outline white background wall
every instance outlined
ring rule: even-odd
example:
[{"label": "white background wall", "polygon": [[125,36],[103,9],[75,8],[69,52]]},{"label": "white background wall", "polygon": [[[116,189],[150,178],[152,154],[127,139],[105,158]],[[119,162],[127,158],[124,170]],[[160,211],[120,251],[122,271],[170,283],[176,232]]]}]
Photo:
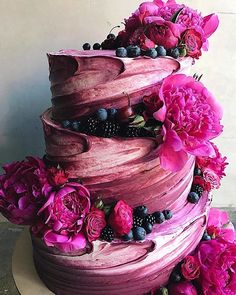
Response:
[{"label": "white background wall", "polygon": [[[66,48],[81,49],[81,45],[85,42],[93,43],[102,41],[112,27],[119,24],[124,18],[129,16],[131,12],[135,10],[142,1],[138,0],[33,0],[0,0],[0,164],[14,160],[23,159],[25,155],[43,155],[44,145],[39,115],[50,105],[50,95],[48,79],[48,67],[45,52]],[[224,123],[225,127],[223,136],[217,141],[223,153],[227,155],[230,163],[227,171],[227,175],[220,190],[215,193],[215,205],[224,206],[231,206],[236,205],[236,171],[235,167],[236,159],[236,115],[236,29],[236,0],[186,0],[185,4],[197,8],[205,13],[216,12],[220,15],[221,25],[218,31],[210,40],[210,51],[199,60],[192,72],[204,73],[203,81],[212,91],[224,107],[225,111]]]}]

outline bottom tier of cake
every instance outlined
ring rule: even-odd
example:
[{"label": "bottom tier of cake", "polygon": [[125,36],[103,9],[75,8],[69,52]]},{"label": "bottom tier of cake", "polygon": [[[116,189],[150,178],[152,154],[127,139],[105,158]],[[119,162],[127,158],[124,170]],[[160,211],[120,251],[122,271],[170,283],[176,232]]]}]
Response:
[{"label": "bottom tier of cake", "polygon": [[160,225],[155,225],[152,233],[148,235],[144,242],[118,242],[110,243],[98,241],[94,242],[93,247],[89,253],[82,253],[72,256],[68,256],[54,251],[47,247],[38,239],[32,237],[34,253],[34,259],[36,268],[39,275],[48,288],[58,295],[109,295],[140,295],[147,294],[151,289],[165,285],[173,268],[188,254],[195,249],[201,238],[205,229],[210,202],[210,197],[206,194],[204,194],[197,205],[186,203],[184,207],[176,213],[172,219]]}]

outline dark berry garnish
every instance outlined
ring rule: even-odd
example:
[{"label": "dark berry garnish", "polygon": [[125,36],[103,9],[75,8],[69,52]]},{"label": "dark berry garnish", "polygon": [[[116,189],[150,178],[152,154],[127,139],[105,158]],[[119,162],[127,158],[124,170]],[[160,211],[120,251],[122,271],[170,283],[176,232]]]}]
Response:
[{"label": "dark berry garnish", "polygon": [[144,222],[147,222],[153,225],[155,222],[155,218],[152,214],[148,214],[144,219]]},{"label": "dark berry garnish", "polygon": [[196,192],[197,193],[199,197],[201,197],[204,191],[204,189],[201,185],[197,184],[193,184],[192,189],[191,187],[191,191]]},{"label": "dark berry garnish", "polygon": [[113,108],[111,108],[107,110],[108,118],[110,119],[114,119],[115,118],[117,113],[117,109]]},{"label": "dark berry garnish", "polygon": [[126,48],[122,47],[120,47],[116,49],[116,55],[117,57],[121,57],[122,58],[127,57],[127,52]]},{"label": "dark berry garnish", "polygon": [[144,240],[146,236],[146,232],[144,228],[142,227],[137,227],[133,228],[133,236],[134,240],[139,241]]},{"label": "dark berry garnish", "polygon": [[178,48],[173,48],[175,49],[170,49],[168,53],[168,55],[169,55],[174,58],[176,59],[179,58],[180,55],[179,50]]},{"label": "dark berry garnish", "polygon": [[165,48],[162,46],[158,46],[156,47],[157,55],[160,56],[166,56],[167,53]]},{"label": "dark berry garnish", "polygon": [[211,240],[211,236],[207,234],[209,233],[205,232],[204,233],[202,237],[202,241],[207,241]]},{"label": "dark berry garnish", "polygon": [[127,234],[123,235],[122,238],[124,241],[128,241],[133,240],[133,231],[132,230]]},{"label": "dark berry garnish", "polygon": [[106,121],[108,117],[108,114],[106,109],[102,108],[101,108],[97,110],[96,115],[97,119],[101,121]]},{"label": "dark berry garnish", "polygon": [[120,130],[120,125],[118,123],[111,121],[105,121],[101,123],[100,124],[98,128],[97,133],[97,134],[102,137],[109,138],[118,135]]},{"label": "dark berry garnish", "polygon": [[141,137],[141,128],[129,127],[125,127],[122,131],[122,135],[125,137]]},{"label": "dark berry garnish", "polygon": [[90,117],[86,119],[82,122],[81,127],[81,132],[91,135],[96,135],[97,129],[99,125],[99,121],[100,122],[98,119],[91,117]]},{"label": "dark berry garnish", "polygon": [[168,220],[172,218],[173,216],[173,214],[171,210],[164,210],[163,213],[165,217],[166,220]]},{"label": "dark berry garnish", "polygon": [[200,168],[196,167],[195,166],[194,172],[194,176],[202,176],[202,172]]},{"label": "dark berry garnish", "polygon": [[152,58],[156,58],[158,56],[157,51],[153,48],[154,49],[149,49],[144,52],[144,55]]},{"label": "dark berry garnish", "polygon": [[61,126],[64,128],[70,128],[71,126],[71,122],[69,120],[65,120],[61,122]]},{"label": "dark berry garnish", "polygon": [[133,219],[133,228],[136,227],[141,227],[143,222],[143,218],[142,218],[138,216],[135,216],[134,214]]},{"label": "dark berry garnish", "polygon": [[107,36],[107,39],[115,39],[116,38],[115,34],[111,33],[110,32]]},{"label": "dark berry garnish", "polygon": [[75,131],[79,131],[81,126],[81,122],[79,121],[73,121],[71,124],[71,128]]},{"label": "dark berry garnish", "polygon": [[108,242],[111,242],[114,238],[114,232],[112,228],[108,225],[105,227],[104,227],[101,233],[100,237],[103,241],[104,240]]},{"label": "dark berry garnish", "polygon": [[142,205],[140,206],[139,206],[135,208],[134,209],[134,215],[140,217],[140,218],[144,218],[148,216],[148,208],[146,206]]},{"label": "dark berry garnish", "polygon": [[111,38],[109,39],[104,40],[101,44],[102,49],[107,50],[112,50],[116,49],[116,40]]},{"label": "dark berry garnish", "polygon": [[100,50],[101,46],[101,44],[100,43],[96,43],[93,45],[93,49],[96,50]]},{"label": "dark berry garnish", "polygon": [[135,45],[131,45],[127,47],[127,56],[130,57],[137,57],[141,55],[141,50],[139,46]]},{"label": "dark berry garnish", "polygon": [[175,270],[171,273],[170,277],[170,281],[175,283],[180,282],[182,278],[180,273],[176,270]]},{"label": "dark berry garnish", "polygon": [[199,200],[199,195],[195,192],[191,191],[188,195],[188,199],[187,197],[188,202],[189,202],[193,204],[197,204]]},{"label": "dark berry garnish", "polygon": [[91,46],[89,43],[85,43],[84,45],[83,43],[83,49],[86,50],[90,50]]},{"label": "dark berry garnish", "polygon": [[163,212],[157,211],[152,214],[153,215],[155,219],[155,223],[160,224],[164,222],[165,220],[165,214],[164,216]]},{"label": "dark berry garnish", "polygon": [[147,234],[151,233],[152,231],[153,225],[150,223],[146,221],[144,221],[142,225],[142,226],[145,230]]}]

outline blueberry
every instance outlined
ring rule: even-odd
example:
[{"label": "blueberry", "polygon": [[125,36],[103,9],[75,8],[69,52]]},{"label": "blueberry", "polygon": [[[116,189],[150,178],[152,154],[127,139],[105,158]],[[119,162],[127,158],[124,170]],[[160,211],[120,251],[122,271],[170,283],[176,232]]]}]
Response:
[{"label": "blueberry", "polygon": [[101,46],[101,44],[100,43],[96,43],[93,45],[93,49],[96,50],[100,50]]},{"label": "blueberry", "polygon": [[96,113],[97,119],[101,121],[106,121],[108,116],[107,110],[103,108],[99,109]]},{"label": "blueberry", "polygon": [[72,129],[75,131],[79,131],[81,124],[81,122],[79,121],[73,121],[71,124]]},{"label": "blueberry", "polygon": [[141,55],[141,50],[139,46],[135,45],[131,45],[127,47],[127,56],[130,57],[137,57]]},{"label": "blueberry", "polygon": [[61,122],[61,126],[64,128],[70,128],[71,126],[71,122],[69,120],[65,120]]},{"label": "blueberry", "polygon": [[181,274],[176,270],[175,270],[171,273],[170,277],[170,281],[175,283],[180,282],[182,278],[181,279]]},{"label": "blueberry", "polygon": [[202,176],[202,172],[200,168],[196,167],[195,166],[194,172],[194,176]]},{"label": "blueberry", "polygon": [[164,222],[165,220],[165,216],[162,212],[158,211],[157,211],[152,214],[155,218],[155,222],[158,224],[160,224]]},{"label": "blueberry", "polygon": [[117,57],[121,57],[122,58],[127,57],[127,49],[123,47],[120,47],[116,49],[116,55]]},{"label": "blueberry", "polygon": [[122,238],[124,241],[128,241],[133,240],[133,231],[132,230],[127,234],[123,235]]},{"label": "blueberry", "polygon": [[133,236],[134,240],[139,241],[144,240],[146,236],[146,232],[144,228],[142,227],[137,227],[133,228]]},{"label": "blueberry", "polygon": [[152,224],[148,222],[144,222],[142,225],[142,226],[145,230],[147,234],[151,233],[153,228]]},{"label": "blueberry", "polygon": [[153,48],[154,49],[149,49],[145,51],[145,56],[148,56],[152,58],[156,58],[158,56],[157,51]]},{"label": "blueberry", "polygon": [[211,236],[207,234],[209,233],[205,232],[204,233],[202,237],[202,241],[207,241],[211,240]]},{"label": "blueberry", "polygon": [[84,45],[83,43],[83,49],[86,50],[90,50],[91,46],[89,43],[85,43]]},{"label": "blueberry", "polygon": [[111,108],[107,110],[108,116],[108,118],[112,119],[116,116],[117,112],[117,109],[113,108]]},{"label": "blueberry", "polygon": [[195,192],[191,191],[193,192],[190,192],[188,195],[188,199],[187,197],[188,202],[195,204],[197,204],[199,200],[199,195]]},{"label": "blueberry", "polygon": [[111,33],[107,35],[107,39],[115,39],[117,37],[112,33]]},{"label": "blueberry", "polygon": [[171,210],[164,210],[163,213],[165,217],[166,220],[168,220],[172,218],[173,216],[173,212],[172,214]]},{"label": "blueberry", "polygon": [[148,210],[146,206],[142,205],[143,206],[139,206],[134,209],[134,215],[139,217],[142,218],[146,217],[148,214]]},{"label": "blueberry", "polygon": [[157,55],[160,56],[166,56],[167,53],[165,48],[162,46],[158,46],[156,47]]},{"label": "blueberry", "polygon": [[179,50],[178,48],[174,48],[170,50],[169,53],[170,56],[176,59],[179,58],[180,55]]}]

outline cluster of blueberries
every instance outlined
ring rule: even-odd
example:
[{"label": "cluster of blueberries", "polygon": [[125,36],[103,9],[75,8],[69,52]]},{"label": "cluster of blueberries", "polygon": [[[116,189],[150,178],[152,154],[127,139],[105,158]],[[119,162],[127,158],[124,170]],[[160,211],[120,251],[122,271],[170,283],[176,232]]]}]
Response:
[{"label": "cluster of blueberries", "polygon": [[131,241],[129,240],[141,241],[145,239],[146,235],[152,232],[153,226],[155,224],[160,224],[167,220],[171,219],[173,216],[172,212],[170,210],[158,211],[157,211],[152,214],[148,214],[148,210],[146,206],[142,205],[135,208],[133,212],[133,227],[131,231],[127,234],[121,238],[125,241]]},{"label": "cluster of blueberries", "polygon": [[166,49],[162,46],[157,46],[156,48],[148,49],[144,51],[138,46],[136,45],[130,45],[126,48],[124,47],[120,47],[116,49],[116,56],[119,57],[123,58],[125,57],[129,57],[133,58],[134,57],[145,56],[153,58],[153,59],[159,57],[163,56],[167,56],[167,55],[177,59],[178,58],[180,57],[180,51],[177,47],[169,50]]},{"label": "cluster of blueberries", "polygon": [[[190,193],[188,194],[188,198],[187,198],[190,203],[197,204],[202,195],[204,191],[204,189],[201,185],[197,184],[193,184]],[[197,167],[195,167],[194,172],[194,176],[201,176],[202,178],[202,170]]]}]

